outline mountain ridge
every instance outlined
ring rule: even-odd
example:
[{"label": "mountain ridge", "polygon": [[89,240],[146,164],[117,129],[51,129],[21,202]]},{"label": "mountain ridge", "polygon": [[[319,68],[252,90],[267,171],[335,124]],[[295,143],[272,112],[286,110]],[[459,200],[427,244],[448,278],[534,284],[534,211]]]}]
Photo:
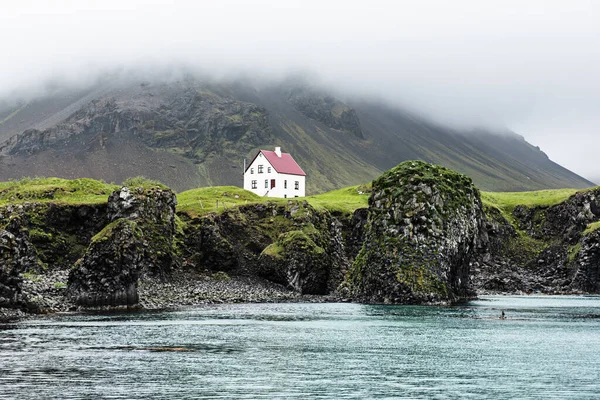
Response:
[{"label": "mountain ridge", "polygon": [[5,105],[0,111],[0,180],[30,176],[89,177],[118,183],[131,176],[142,175],[162,181],[179,191],[209,185],[241,185],[243,158],[251,158],[258,149],[279,146],[293,155],[308,175],[308,193],[315,193],[370,181],[384,171],[404,160],[418,159],[447,166],[472,177],[476,184],[486,190],[515,191],[567,187],[584,188],[594,184],[549,160],[543,152],[516,134],[493,134],[486,131],[469,132],[448,128],[382,103],[357,99],[341,100],[325,90],[302,82],[286,81],[275,84],[255,85],[247,81],[213,83],[190,78],[170,83],[146,80],[105,82],[77,91],[69,91],[19,104]]}]

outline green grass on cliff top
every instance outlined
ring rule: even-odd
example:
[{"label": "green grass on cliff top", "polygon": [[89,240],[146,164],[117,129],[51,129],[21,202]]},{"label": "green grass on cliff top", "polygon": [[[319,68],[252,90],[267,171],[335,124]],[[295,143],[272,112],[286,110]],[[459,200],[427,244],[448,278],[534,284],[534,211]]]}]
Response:
[{"label": "green grass on cliff top", "polygon": [[512,213],[516,206],[521,205],[529,207],[549,207],[560,203],[566,200],[571,196],[581,190],[578,189],[555,189],[551,190],[546,190],[523,192],[481,192],[481,198],[484,205],[491,206],[499,209],[506,219],[512,222]]},{"label": "green grass on cliff top", "polygon": [[188,190],[177,195],[178,202],[177,211],[186,213],[193,217],[212,212],[220,212],[227,208],[247,204],[264,202],[273,199],[260,197],[249,191],[233,186],[215,186]]},{"label": "green grass on cliff top", "polygon": [[344,214],[350,214],[359,208],[364,208],[368,207],[368,200],[371,193],[371,184],[348,187],[316,195],[310,196],[305,198],[312,206],[318,209],[325,209],[332,213],[337,212]]},{"label": "green grass on cliff top", "polygon": [[[178,194],[178,211],[188,213],[191,217],[213,212],[219,212],[227,208],[245,204],[272,202],[286,202],[290,200],[307,200],[314,208],[345,214],[350,214],[359,208],[367,207],[371,189],[371,184],[348,187],[299,199],[278,199],[261,197],[235,186],[222,186],[193,189]],[[26,178],[0,183],[0,206],[31,201],[70,204],[99,204],[107,202],[108,196],[120,186],[86,178],[71,180],[56,178]],[[560,203],[579,191],[578,189],[557,189],[526,192],[480,192],[484,205],[497,207],[506,217],[510,217],[517,204],[530,207],[541,206],[550,206]],[[143,181],[147,185],[154,181]]]},{"label": "green grass on cliff top", "polygon": [[234,186],[220,186],[194,189],[178,194],[178,212],[184,212],[193,217],[212,212],[219,212],[231,207],[246,204],[272,202],[283,203],[296,200],[308,201],[313,207],[339,213],[349,214],[360,208],[368,206],[368,200],[370,193],[370,185],[359,185],[336,190],[317,195],[301,198],[276,198],[262,197]]},{"label": "green grass on cliff top", "polygon": [[106,203],[109,195],[118,188],[118,186],[87,178],[76,179],[72,180],[57,178],[22,178],[24,179],[5,182],[0,182],[0,206],[26,202],[48,202],[70,204],[93,204]]},{"label": "green grass on cliff top", "polygon": [[584,235],[590,234],[591,233],[599,229],[600,229],[600,221],[599,221],[589,224],[584,232]]}]

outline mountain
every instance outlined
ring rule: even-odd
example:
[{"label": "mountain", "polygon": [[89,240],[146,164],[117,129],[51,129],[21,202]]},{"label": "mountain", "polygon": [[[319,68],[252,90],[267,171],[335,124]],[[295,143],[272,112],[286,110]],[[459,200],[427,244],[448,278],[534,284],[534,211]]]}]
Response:
[{"label": "mountain", "polygon": [[164,182],[177,190],[213,185],[241,185],[244,159],[251,159],[260,148],[270,149],[277,145],[293,156],[307,173],[307,190],[309,194],[370,181],[384,171],[407,159],[418,159],[447,166],[471,177],[481,189],[501,191],[513,191],[568,187],[580,188],[594,186],[591,182],[552,162],[541,150],[514,133],[497,134],[486,131],[463,131],[442,126],[403,110],[378,102],[352,98],[344,99],[303,81],[290,80],[271,84],[258,84],[249,80],[218,83],[192,78],[175,81],[106,79],[84,89],[63,90],[26,101],[0,100],[0,181],[25,176],[89,177],[118,183],[131,176],[141,175]]}]

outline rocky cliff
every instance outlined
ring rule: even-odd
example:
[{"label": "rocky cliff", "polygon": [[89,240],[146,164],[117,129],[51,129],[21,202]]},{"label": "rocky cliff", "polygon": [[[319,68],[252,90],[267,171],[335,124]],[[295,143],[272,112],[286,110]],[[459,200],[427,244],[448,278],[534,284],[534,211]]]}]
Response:
[{"label": "rocky cliff", "polygon": [[240,270],[255,274],[304,294],[327,294],[333,292],[342,281],[347,263],[340,223],[327,212],[315,210],[307,201],[290,201],[284,203],[271,203],[242,206],[234,209],[227,210],[221,214],[197,218],[187,221],[184,237],[186,263],[195,267],[229,271]]},{"label": "rocky cliff", "polygon": [[170,274],[173,267],[178,262],[177,249],[174,244],[175,230],[175,207],[177,203],[175,195],[171,190],[157,187],[140,187],[133,188],[124,187],[109,196],[107,211],[109,224],[93,237],[89,246],[83,257],[76,262],[69,276],[68,292],[77,304],[88,306],[108,306],[131,305],[138,303],[137,285],[141,274],[164,275]]},{"label": "rocky cliff", "polygon": [[[90,307],[146,305],[152,307],[213,301],[260,301],[311,296],[374,303],[419,304],[453,303],[472,297],[475,292],[542,293],[597,293],[600,289],[600,188],[581,191],[548,205],[502,207],[483,200],[470,179],[446,168],[418,161],[409,161],[399,165],[373,181],[371,190],[365,207],[340,207],[343,197],[326,207],[317,199],[268,201],[259,198],[232,206],[225,206],[205,212],[177,211],[177,197],[168,187],[141,179],[130,181],[127,186],[119,187],[89,180],[39,180],[31,187],[24,182],[0,184],[0,307],[40,312]],[[197,198],[198,210],[202,210],[202,198]]]},{"label": "rocky cliff", "polygon": [[518,205],[508,214],[504,214],[493,206],[487,207],[488,222],[486,226],[490,245],[478,258],[473,269],[472,276],[473,287],[482,292],[568,293],[598,292],[598,262],[597,251],[599,244],[597,230],[600,218],[600,189],[595,188],[576,193],[560,203],[549,206],[532,206]]}]

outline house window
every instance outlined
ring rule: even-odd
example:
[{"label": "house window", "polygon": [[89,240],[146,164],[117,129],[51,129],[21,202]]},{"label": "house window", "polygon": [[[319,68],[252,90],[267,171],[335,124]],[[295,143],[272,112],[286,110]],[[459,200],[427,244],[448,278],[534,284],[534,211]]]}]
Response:
[{"label": "house window", "polygon": [[257,189],[257,182],[256,180],[252,180],[252,189]]},{"label": "house window", "polygon": [[254,174],[254,168],[250,168],[250,173],[253,174]]},{"label": "house window", "polygon": [[261,174],[263,173],[263,165],[259,165],[258,168],[258,173]]},{"label": "house window", "polygon": [[267,170],[268,173],[271,173],[271,167],[268,167]]},{"label": "house window", "polygon": [[265,182],[265,188],[268,188],[268,179],[266,179]]},{"label": "house window", "polygon": [[299,190],[299,181],[295,181],[295,190]]},{"label": "house window", "polygon": [[284,198],[287,198],[287,194],[284,194]]},{"label": "house window", "polygon": [[287,180],[284,180],[284,189],[287,189]]}]

